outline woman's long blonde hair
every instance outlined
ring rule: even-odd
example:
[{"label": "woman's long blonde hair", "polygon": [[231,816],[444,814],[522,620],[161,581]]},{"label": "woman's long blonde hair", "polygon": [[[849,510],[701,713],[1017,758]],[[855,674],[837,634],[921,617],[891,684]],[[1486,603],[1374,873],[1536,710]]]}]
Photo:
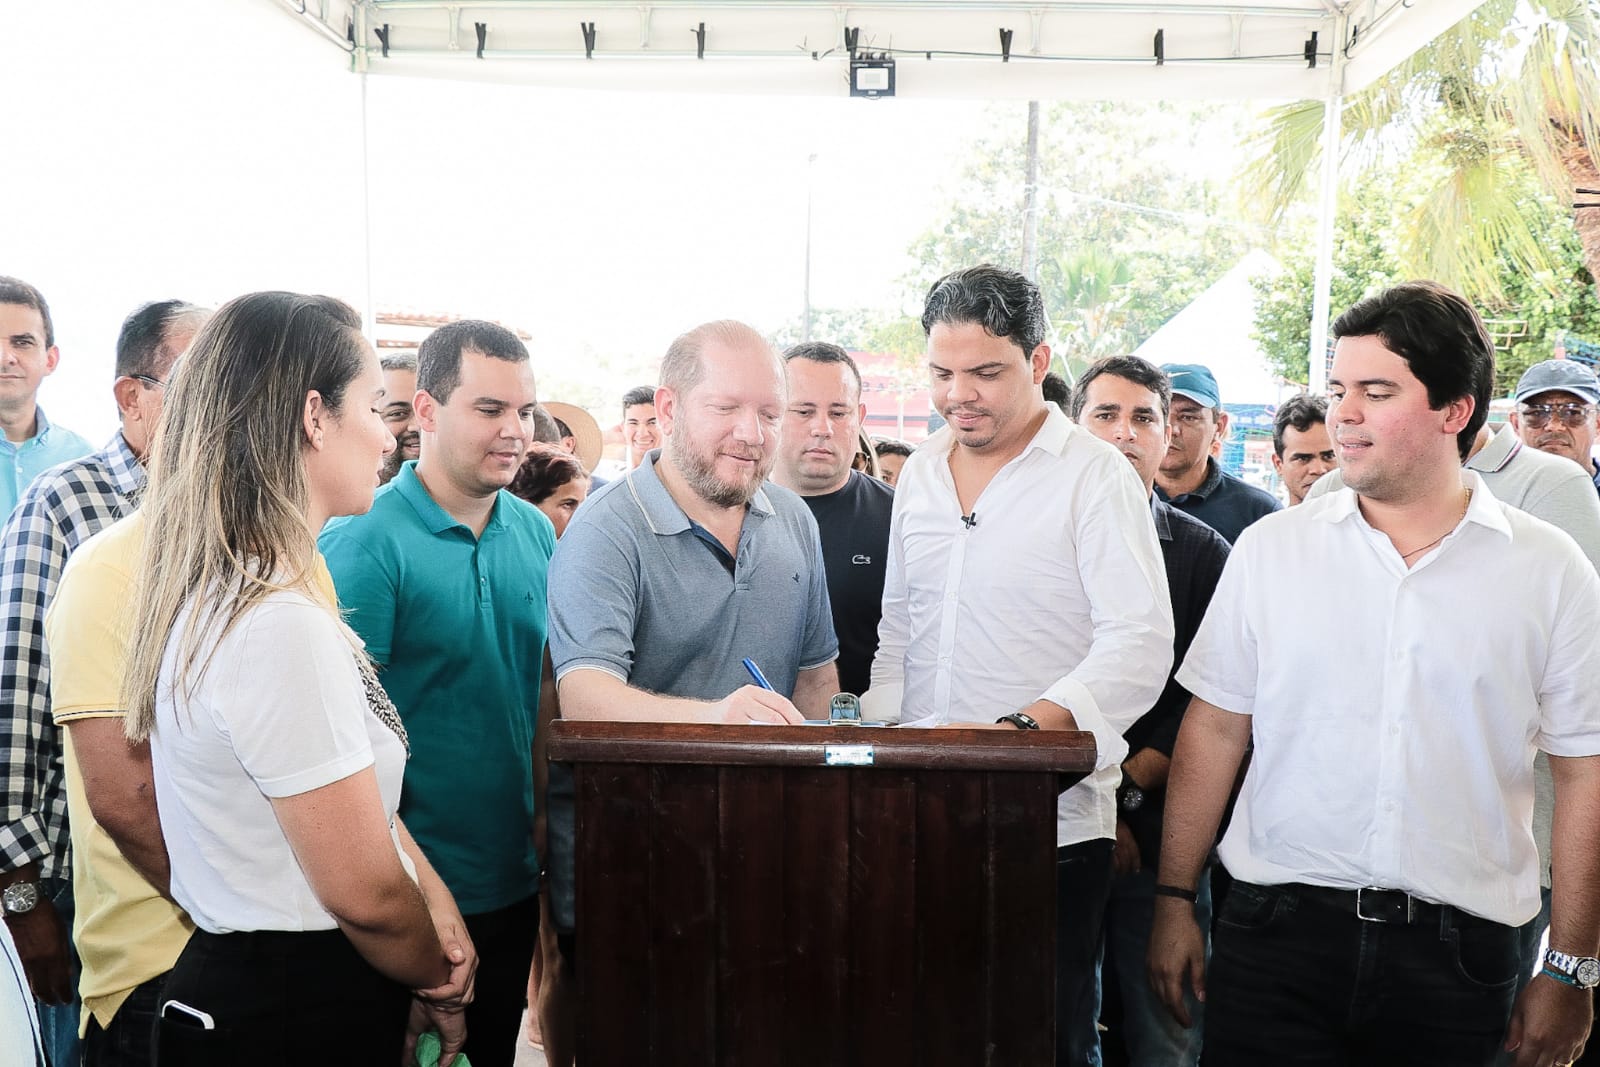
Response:
[{"label": "woman's long blonde hair", "polygon": [[182,608],[194,597],[194,607],[180,638],[174,685],[182,691],[204,665],[196,662],[207,633],[226,634],[242,615],[272,592],[292,587],[324,600],[313,584],[316,531],[309,529],[304,420],[308,393],[316,390],[331,413],[339,414],[347,387],[371,357],[355,310],[334,298],[264,291],[240,297],[222,306],[199,332],[174,375],[150,457],[150,479],[143,503],[145,540],[136,575],[129,659],[123,683],[127,735],[133,742],[147,739],[154,724],[158,679],[166,648]]}]

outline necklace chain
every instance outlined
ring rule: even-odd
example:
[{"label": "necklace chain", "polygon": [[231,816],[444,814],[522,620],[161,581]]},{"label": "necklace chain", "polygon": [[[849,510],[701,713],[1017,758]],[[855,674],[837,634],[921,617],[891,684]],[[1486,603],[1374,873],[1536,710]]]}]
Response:
[{"label": "necklace chain", "polygon": [[1408,562],[1414,557],[1440,544],[1459,524],[1466,515],[1472,496],[1472,488],[1465,488],[1461,513],[1449,529],[1428,543],[1401,555],[1402,560]]}]

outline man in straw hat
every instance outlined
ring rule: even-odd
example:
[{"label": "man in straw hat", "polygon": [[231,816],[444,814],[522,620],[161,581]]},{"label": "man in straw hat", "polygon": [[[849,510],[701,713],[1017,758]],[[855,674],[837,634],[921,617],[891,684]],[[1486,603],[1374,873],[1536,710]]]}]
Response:
[{"label": "man in straw hat", "polygon": [[545,402],[544,407],[555,420],[561,436],[557,444],[578,459],[583,468],[590,476],[589,492],[593,492],[605,484],[606,480],[594,476],[595,469],[603,455],[603,439],[601,430],[596,419],[581,407],[563,402]]}]

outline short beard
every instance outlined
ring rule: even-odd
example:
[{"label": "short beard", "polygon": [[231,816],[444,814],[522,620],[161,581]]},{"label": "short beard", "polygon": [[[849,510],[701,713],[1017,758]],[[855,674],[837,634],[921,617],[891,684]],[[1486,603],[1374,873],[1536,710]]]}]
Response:
[{"label": "short beard", "polygon": [[748,486],[724,481],[716,476],[713,465],[715,461],[705,462],[686,445],[679,434],[667,437],[665,448],[674,465],[694,492],[709,504],[722,508],[744,507],[749,503],[770,471],[773,458],[772,453],[767,453],[764,464],[758,464]]}]

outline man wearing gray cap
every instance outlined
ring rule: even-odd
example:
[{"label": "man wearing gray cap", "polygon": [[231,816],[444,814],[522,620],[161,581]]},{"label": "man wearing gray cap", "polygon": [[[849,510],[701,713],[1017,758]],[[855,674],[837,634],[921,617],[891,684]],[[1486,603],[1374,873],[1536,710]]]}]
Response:
[{"label": "man wearing gray cap", "polygon": [[1163,364],[1171,383],[1171,442],[1157,472],[1156,487],[1163,500],[1210,526],[1232,544],[1243,530],[1262,516],[1281,509],[1279,502],[1270,494],[1226,473],[1211,454],[1213,444],[1227,438],[1228,416],[1221,403],[1219,386],[1211,370],[1202,364]]},{"label": "man wearing gray cap", "polygon": [[1514,394],[1516,407],[1510,416],[1510,425],[1527,446],[1575,461],[1600,489],[1600,471],[1593,457],[1593,449],[1600,424],[1597,408],[1600,404],[1600,379],[1584,364],[1564,359],[1552,359],[1533,365],[1520,378]]}]

